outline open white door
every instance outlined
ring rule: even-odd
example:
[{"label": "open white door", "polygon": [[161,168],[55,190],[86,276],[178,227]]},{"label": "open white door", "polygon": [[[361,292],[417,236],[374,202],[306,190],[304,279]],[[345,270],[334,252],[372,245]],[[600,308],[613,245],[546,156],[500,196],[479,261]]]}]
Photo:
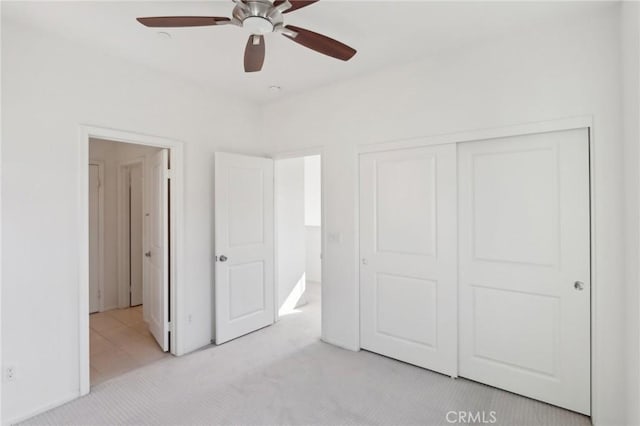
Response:
[{"label": "open white door", "polygon": [[215,278],[215,290],[216,344],[220,344],[274,323],[274,254],[273,231],[274,222],[273,209],[273,160],[264,158],[222,153],[216,153],[215,160],[215,243],[216,255]]},{"label": "open white door", "polygon": [[146,221],[147,238],[145,240],[148,246],[145,256],[147,266],[145,270],[147,274],[145,281],[149,288],[149,300],[144,301],[144,309],[148,312],[149,328],[163,351],[168,351],[168,338],[169,328],[168,317],[169,313],[168,304],[169,297],[168,290],[169,285],[168,262],[169,249],[168,244],[168,150],[164,149],[155,154],[150,164],[150,189],[149,203],[145,217]]}]

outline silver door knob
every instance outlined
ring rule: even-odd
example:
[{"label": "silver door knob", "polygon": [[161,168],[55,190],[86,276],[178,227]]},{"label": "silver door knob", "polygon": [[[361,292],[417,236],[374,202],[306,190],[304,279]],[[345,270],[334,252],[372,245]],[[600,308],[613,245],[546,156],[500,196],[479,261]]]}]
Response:
[{"label": "silver door knob", "polygon": [[581,291],[583,290],[585,286],[584,282],[580,281],[576,281],[574,284],[574,288],[579,291]]},{"label": "silver door knob", "polygon": [[144,254],[144,255],[149,258],[151,257],[151,251],[149,251]]},{"label": "silver door knob", "polygon": [[219,258],[219,261],[222,262],[226,262],[228,259],[225,255],[221,255]]}]

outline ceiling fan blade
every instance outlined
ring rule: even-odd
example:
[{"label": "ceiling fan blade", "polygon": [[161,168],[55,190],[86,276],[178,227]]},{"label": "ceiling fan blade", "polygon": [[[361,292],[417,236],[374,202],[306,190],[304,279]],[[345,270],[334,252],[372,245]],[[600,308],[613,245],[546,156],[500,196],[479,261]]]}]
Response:
[{"label": "ceiling fan blade", "polygon": [[158,28],[179,27],[187,27],[210,26],[218,25],[229,22],[230,18],[223,17],[187,16],[170,16],[166,17],[147,17],[137,18],[137,21],[148,27]]},{"label": "ceiling fan blade", "polygon": [[342,43],[323,35],[301,28],[290,25],[285,25],[286,28],[297,33],[297,36],[294,37],[285,33],[283,35],[297,43],[323,54],[345,61],[347,61],[353,57],[357,52],[356,50]]},{"label": "ceiling fan blade", "polygon": [[[289,13],[294,11],[305,7],[317,2],[318,0],[290,0],[292,7],[283,12],[284,13]],[[275,0],[273,4],[273,5],[277,7],[285,2],[285,0]]]},{"label": "ceiling fan blade", "polygon": [[264,36],[260,35],[252,35],[249,38],[245,49],[244,64],[245,72],[257,72],[262,69],[265,57],[265,47]]}]

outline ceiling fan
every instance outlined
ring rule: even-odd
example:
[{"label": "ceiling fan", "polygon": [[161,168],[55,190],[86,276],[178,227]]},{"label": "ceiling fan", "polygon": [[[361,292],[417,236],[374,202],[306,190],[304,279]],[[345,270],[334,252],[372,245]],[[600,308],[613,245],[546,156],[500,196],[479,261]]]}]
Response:
[{"label": "ceiling fan", "polygon": [[277,32],[299,44],[323,54],[345,61],[349,60],[356,54],[356,50],[340,42],[309,30],[294,26],[284,24],[284,14],[292,12],[317,2],[319,0],[276,0],[272,2],[268,0],[232,0],[236,5],[232,13],[232,18],[221,17],[193,16],[141,17],[136,20],[147,27],[158,28],[184,27],[217,26],[231,24],[248,30],[251,34],[245,48],[244,63],[245,72],[256,72],[261,70],[264,62],[265,54],[265,46],[264,35],[273,32]]}]

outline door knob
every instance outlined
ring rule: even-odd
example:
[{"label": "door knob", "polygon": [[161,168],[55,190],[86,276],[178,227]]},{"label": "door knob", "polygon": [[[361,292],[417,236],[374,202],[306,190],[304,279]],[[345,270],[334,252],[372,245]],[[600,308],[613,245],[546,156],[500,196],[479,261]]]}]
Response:
[{"label": "door knob", "polygon": [[574,288],[579,291],[582,291],[584,288],[584,282],[580,281],[576,281],[574,284]]},{"label": "door knob", "polygon": [[147,251],[144,255],[149,258],[151,257],[151,251]]},{"label": "door knob", "polygon": [[220,257],[219,255],[219,261],[222,262],[226,262],[228,259],[225,255],[221,255]]}]

